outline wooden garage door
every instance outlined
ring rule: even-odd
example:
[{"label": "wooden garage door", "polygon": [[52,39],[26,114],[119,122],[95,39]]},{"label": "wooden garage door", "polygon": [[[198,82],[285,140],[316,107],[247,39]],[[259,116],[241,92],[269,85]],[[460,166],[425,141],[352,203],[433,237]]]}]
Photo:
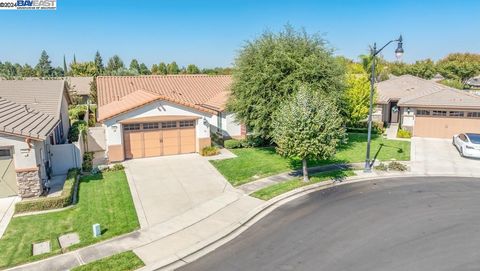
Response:
[{"label": "wooden garage door", "polygon": [[195,120],[187,120],[185,121],[172,121],[130,124],[124,125],[124,139],[125,157],[128,159],[135,158],[150,157],[166,155],[171,155],[189,153],[194,153],[196,149]]},{"label": "wooden garage door", "polygon": [[414,132],[414,136],[420,137],[443,138],[451,138],[453,135],[467,132],[480,133],[480,119],[472,118],[439,117],[419,116],[415,116]]}]

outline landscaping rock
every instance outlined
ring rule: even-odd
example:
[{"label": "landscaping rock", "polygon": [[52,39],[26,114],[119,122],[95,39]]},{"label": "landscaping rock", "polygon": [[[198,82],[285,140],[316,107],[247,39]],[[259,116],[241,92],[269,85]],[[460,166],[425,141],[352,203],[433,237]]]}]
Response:
[{"label": "landscaping rock", "polygon": [[62,250],[64,250],[69,247],[73,245],[78,244],[80,241],[78,233],[74,232],[75,233],[71,233],[60,236],[58,239]]},{"label": "landscaping rock", "polygon": [[34,243],[33,246],[33,256],[34,256],[51,252],[50,240],[39,243]]}]

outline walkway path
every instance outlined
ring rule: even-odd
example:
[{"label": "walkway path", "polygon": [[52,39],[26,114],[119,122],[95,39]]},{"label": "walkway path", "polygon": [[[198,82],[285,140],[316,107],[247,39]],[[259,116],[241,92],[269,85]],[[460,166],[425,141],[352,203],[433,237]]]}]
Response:
[{"label": "walkway path", "polygon": [[0,238],[2,237],[14,213],[15,205],[16,202],[20,201],[20,197],[8,197],[6,198],[0,198]]}]

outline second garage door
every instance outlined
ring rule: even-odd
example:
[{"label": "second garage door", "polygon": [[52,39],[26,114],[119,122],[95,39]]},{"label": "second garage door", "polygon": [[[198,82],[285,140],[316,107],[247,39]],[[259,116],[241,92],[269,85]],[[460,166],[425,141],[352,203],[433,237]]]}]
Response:
[{"label": "second garage door", "polygon": [[195,120],[184,120],[180,121],[176,121],[154,122],[144,123],[124,124],[124,139],[125,155],[126,159],[169,155],[191,153],[195,152],[196,148],[195,124]]},{"label": "second garage door", "polygon": [[480,119],[467,118],[441,117],[416,116],[415,120],[414,131],[414,136],[420,137],[443,138],[450,138],[456,134],[470,132],[476,133],[480,133]]}]

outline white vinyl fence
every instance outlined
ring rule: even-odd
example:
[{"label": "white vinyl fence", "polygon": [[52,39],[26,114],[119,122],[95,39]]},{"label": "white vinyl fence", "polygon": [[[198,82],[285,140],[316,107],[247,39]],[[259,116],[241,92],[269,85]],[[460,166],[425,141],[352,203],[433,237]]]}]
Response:
[{"label": "white vinyl fence", "polygon": [[83,139],[80,135],[79,141],[71,144],[67,144],[51,145],[50,148],[52,171],[52,176],[66,174],[70,168],[81,168],[82,164],[84,151],[84,146]]}]

